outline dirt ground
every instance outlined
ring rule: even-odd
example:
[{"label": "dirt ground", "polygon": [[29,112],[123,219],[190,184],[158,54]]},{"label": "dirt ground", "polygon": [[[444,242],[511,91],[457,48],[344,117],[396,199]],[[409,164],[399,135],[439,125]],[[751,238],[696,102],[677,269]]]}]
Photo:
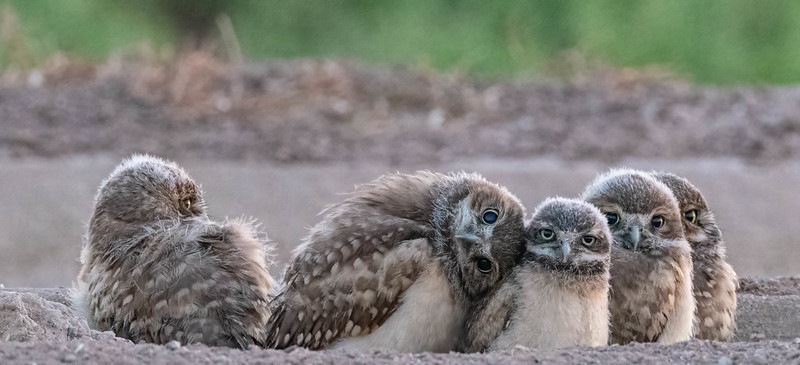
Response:
[{"label": "dirt ground", "polygon": [[[800,251],[795,249],[800,227],[795,221],[800,215],[800,87],[710,87],[634,70],[599,69],[567,79],[531,82],[478,80],[416,69],[368,67],[357,63],[327,60],[280,61],[232,66],[200,52],[167,64],[114,59],[98,66],[56,57],[45,69],[0,74],[0,363],[195,363],[532,363],[800,363],[800,278]],[[92,332],[70,308],[64,289],[41,289],[69,286],[77,271],[77,256],[96,187],[120,159],[134,152],[151,153],[180,162],[204,187],[213,216],[255,216],[276,243],[276,276],[291,249],[317,219],[316,213],[356,185],[388,172],[420,169],[477,171],[515,191],[530,210],[550,195],[576,196],[595,174],[616,165],[672,171],[687,176],[704,190],[725,234],[731,263],[742,277],[736,343],[691,342],[669,346],[646,344],[540,352],[521,349],[495,354],[401,354],[377,350],[371,353],[252,350],[244,351],[196,346],[174,349],[150,345],[134,345],[109,333]],[[36,289],[1,290],[5,287],[40,287]]]},{"label": "dirt ground", "polygon": [[0,157],[54,157],[107,153],[120,157],[133,152],[148,152],[175,159],[249,160],[290,162],[379,161],[390,163],[446,161],[472,157],[519,158],[554,156],[562,158],[614,161],[623,158],[668,158],[735,157],[766,162],[800,156],[800,87],[727,88],[706,87],[627,69],[604,69],[563,82],[491,82],[404,68],[375,68],[355,63],[326,60],[297,60],[235,66],[222,63],[206,54],[192,53],[169,65],[114,60],[102,65],[88,65],[56,58],[48,68],[32,73],[7,73],[0,78]]},{"label": "dirt ground", "polygon": [[738,326],[734,343],[695,341],[668,346],[653,344],[636,344],[595,348],[573,348],[547,352],[535,351],[523,348],[491,354],[406,354],[380,350],[364,353],[347,352],[336,350],[314,352],[296,348],[285,351],[267,350],[256,348],[244,351],[195,345],[179,348],[141,344],[136,345],[111,334],[89,330],[84,320],[69,308],[69,300],[64,289],[22,289],[0,290],[0,360],[4,364],[110,363],[129,364],[149,363],[158,364],[222,364],[247,363],[326,364],[350,363],[377,364],[426,363],[450,364],[477,363],[516,364],[546,362],[560,364],[583,363],[632,363],[655,364],[672,363],[717,364],[751,363],[755,364],[800,363],[800,278],[791,277],[766,280],[744,279],[739,295]]}]

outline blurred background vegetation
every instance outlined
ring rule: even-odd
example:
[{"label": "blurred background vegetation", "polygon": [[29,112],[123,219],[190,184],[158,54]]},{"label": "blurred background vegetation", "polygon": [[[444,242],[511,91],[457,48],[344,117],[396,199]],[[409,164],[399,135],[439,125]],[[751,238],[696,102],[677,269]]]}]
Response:
[{"label": "blurred background vegetation", "polygon": [[112,55],[138,54],[145,48],[155,57],[168,58],[186,49],[218,46],[234,39],[245,59],[255,61],[273,58],[328,57],[356,59],[379,64],[402,64],[487,77],[531,78],[552,70],[566,52],[620,67],[658,66],[699,82],[719,84],[784,84],[800,82],[800,1],[788,0],[519,0],[409,0],[399,1],[311,0],[1,0],[0,65],[4,68],[37,67],[56,51],[91,61],[101,61]]}]

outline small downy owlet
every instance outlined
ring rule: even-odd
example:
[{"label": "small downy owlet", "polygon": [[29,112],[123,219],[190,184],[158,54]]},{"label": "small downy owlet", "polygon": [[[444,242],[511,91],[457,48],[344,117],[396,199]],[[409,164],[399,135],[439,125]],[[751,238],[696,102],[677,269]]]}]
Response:
[{"label": "small downy owlet", "polygon": [[584,191],[582,198],[597,207],[606,216],[612,236],[610,282],[611,343],[623,344],[631,342],[657,342],[667,344],[688,340],[692,337],[695,302],[692,293],[692,272],[691,249],[685,238],[681,214],[676,200],[669,188],[646,173],[634,170],[618,169],[598,176]]},{"label": "small downy owlet", "polygon": [[186,344],[194,343],[245,348],[252,344],[261,345],[265,338],[265,326],[268,319],[267,303],[275,284],[267,269],[267,240],[250,221],[230,220],[220,223],[208,219],[200,187],[176,164],[149,156],[135,155],[120,164],[100,186],[81,256],[82,265],[73,294],[75,307],[85,312],[91,327],[102,331],[111,330],[117,335],[134,341],[163,344],[173,340]]},{"label": "small downy owlet", "polygon": [[465,352],[504,350],[519,345],[541,350],[547,350],[572,346],[602,346],[608,343],[609,325],[608,296],[609,288],[609,249],[612,239],[604,216],[598,209],[582,201],[560,198],[551,198],[544,201],[536,210],[532,218],[526,225],[526,249],[522,261],[499,287],[477,303],[471,310],[467,322],[467,333],[460,349]]},{"label": "small downy owlet", "polygon": [[736,291],[738,280],[733,268],[726,262],[725,246],[714,216],[700,191],[686,179],[670,173],[660,172],[651,172],[654,177],[668,186],[677,198],[682,214],[682,219],[687,238],[692,248],[694,297],[696,301],[696,338],[707,340],[728,341],[733,338],[735,327],[735,315],[737,304]]},{"label": "small downy owlet", "polygon": [[517,262],[524,248],[523,227],[524,210],[518,199],[505,189],[487,181],[477,174],[446,174],[420,172],[413,174],[391,174],[359,187],[353,195],[323,212],[323,218],[297,248],[285,274],[282,289],[271,304],[272,312],[267,347],[283,348],[295,345],[312,349],[339,348],[361,350],[384,348],[405,352],[445,352],[453,350],[462,337],[467,303],[484,295],[503,279]]}]

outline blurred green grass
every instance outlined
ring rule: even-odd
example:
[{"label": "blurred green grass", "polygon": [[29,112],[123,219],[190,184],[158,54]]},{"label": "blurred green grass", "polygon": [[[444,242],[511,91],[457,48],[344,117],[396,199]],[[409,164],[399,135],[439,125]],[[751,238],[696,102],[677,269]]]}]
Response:
[{"label": "blurred green grass", "polygon": [[405,64],[491,77],[522,78],[540,76],[564,50],[576,50],[594,60],[618,66],[633,67],[655,65],[671,70],[700,82],[719,84],[787,84],[800,82],[800,0],[591,0],[521,0],[407,0],[401,1],[323,0],[287,1],[268,0],[3,0],[2,45],[0,49],[0,64],[6,67],[40,63],[54,52],[61,51],[93,60],[102,60],[111,55],[128,52],[145,43],[157,50],[177,50],[200,38],[216,37],[219,33],[213,21],[219,13],[230,16],[246,59],[313,57],[352,58],[380,64]]}]

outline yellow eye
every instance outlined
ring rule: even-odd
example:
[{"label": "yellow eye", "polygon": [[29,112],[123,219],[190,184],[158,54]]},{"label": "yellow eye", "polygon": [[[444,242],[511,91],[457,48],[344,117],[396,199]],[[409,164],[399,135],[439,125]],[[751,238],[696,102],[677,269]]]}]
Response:
[{"label": "yellow eye", "polygon": [[656,215],[651,219],[651,223],[653,227],[658,228],[662,227],[664,225],[665,221],[665,219],[660,215]]},{"label": "yellow eye", "polygon": [[684,218],[688,221],[693,224],[696,224],[697,222],[697,210],[689,210],[684,213]]},{"label": "yellow eye", "polygon": [[191,198],[187,198],[182,201],[185,210],[190,210],[193,204],[192,200]]},{"label": "yellow eye", "polygon": [[596,241],[596,238],[592,236],[584,236],[582,239],[582,244],[585,246],[590,247],[594,245]]},{"label": "yellow eye", "polygon": [[554,239],[555,235],[555,234],[552,230],[548,229],[543,229],[539,231],[539,237],[544,240],[547,241]]},{"label": "yellow eye", "polygon": [[613,227],[615,225],[619,222],[619,216],[617,213],[609,212],[607,213],[605,213],[605,214],[609,227]]}]

